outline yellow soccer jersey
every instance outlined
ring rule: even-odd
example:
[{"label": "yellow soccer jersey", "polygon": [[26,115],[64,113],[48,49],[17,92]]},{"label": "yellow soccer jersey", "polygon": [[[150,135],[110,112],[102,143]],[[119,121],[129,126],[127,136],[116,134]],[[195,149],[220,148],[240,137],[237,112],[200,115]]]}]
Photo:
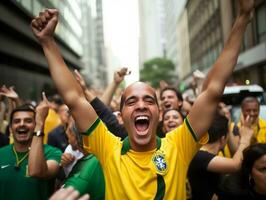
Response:
[{"label": "yellow soccer jersey", "polygon": [[[266,143],[266,121],[262,120],[264,119],[259,118],[258,123],[258,124],[253,126],[254,134],[255,142],[262,143]],[[239,127],[241,126],[240,122],[236,125]]]},{"label": "yellow soccer jersey", "polygon": [[100,161],[104,172],[106,188],[105,199],[130,199],[134,200],[139,199],[143,200],[158,199],[186,199],[186,185],[185,185],[188,166],[193,157],[200,147],[200,145],[196,142],[197,138],[187,119],[185,121],[181,126],[166,135],[166,138],[161,139],[157,137],[157,149],[146,152],[134,152],[130,147],[129,139],[127,138],[123,141],[109,132],[103,122],[98,118],[88,131],[84,135],[83,140],[85,149],[94,154]]}]

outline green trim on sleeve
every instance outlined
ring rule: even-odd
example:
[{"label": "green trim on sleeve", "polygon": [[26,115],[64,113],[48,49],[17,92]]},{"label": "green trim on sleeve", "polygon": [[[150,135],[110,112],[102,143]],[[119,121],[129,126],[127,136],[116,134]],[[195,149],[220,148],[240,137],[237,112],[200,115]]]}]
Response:
[{"label": "green trim on sleeve", "polygon": [[188,128],[192,135],[193,138],[197,143],[199,140],[197,135],[191,126],[189,120],[187,116],[185,119],[186,120],[184,120]]},{"label": "green trim on sleeve", "polygon": [[94,130],[100,122],[100,118],[97,118],[95,121],[87,131],[81,134],[84,135],[89,136]]},{"label": "green trim on sleeve", "polygon": [[158,174],[157,175],[157,190],[155,198],[155,200],[162,200],[164,198],[165,192],[165,182],[163,178],[164,177]]}]

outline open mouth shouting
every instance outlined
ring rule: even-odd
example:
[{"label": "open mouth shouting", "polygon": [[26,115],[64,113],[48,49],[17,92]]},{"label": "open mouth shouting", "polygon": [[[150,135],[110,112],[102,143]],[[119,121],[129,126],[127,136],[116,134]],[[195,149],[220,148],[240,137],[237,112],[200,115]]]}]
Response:
[{"label": "open mouth shouting", "polygon": [[164,106],[165,109],[170,109],[172,107],[170,103],[165,103]]},{"label": "open mouth shouting", "polygon": [[18,137],[22,139],[28,137],[29,129],[25,127],[20,127],[16,129],[16,133],[17,137]]},{"label": "open mouth shouting", "polygon": [[176,122],[171,122],[167,124],[167,127],[168,131],[174,130],[178,125]]},{"label": "open mouth shouting", "polygon": [[134,121],[135,125],[135,130],[136,128],[137,135],[142,136],[143,136],[147,135],[149,128],[150,123],[150,119],[149,116],[145,115],[140,115],[136,117],[135,117]]}]

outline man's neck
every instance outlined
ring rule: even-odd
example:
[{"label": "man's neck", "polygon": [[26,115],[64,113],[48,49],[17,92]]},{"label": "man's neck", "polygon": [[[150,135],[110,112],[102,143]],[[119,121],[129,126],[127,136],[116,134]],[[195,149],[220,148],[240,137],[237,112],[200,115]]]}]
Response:
[{"label": "man's neck", "polygon": [[20,143],[14,142],[14,147],[17,152],[27,152],[29,150],[31,142],[30,144],[30,142],[26,144],[22,144]]}]

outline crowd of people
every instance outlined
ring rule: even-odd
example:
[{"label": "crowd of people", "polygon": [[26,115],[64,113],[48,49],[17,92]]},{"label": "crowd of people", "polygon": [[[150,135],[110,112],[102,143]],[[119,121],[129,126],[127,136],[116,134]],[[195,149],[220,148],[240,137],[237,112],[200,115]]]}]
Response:
[{"label": "crowd of people", "polygon": [[119,92],[119,85],[130,72],[127,68],[122,68],[114,73],[113,81],[104,92],[98,92],[87,86],[82,75],[77,70],[71,71],[66,65],[54,38],[54,32],[58,22],[58,11],[54,9],[46,9],[31,21],[32,32],[42,47],[48,64],[50,73],[59,94],[47,97],[42,92],[42,100],[36,105],[20,99],[14,88],[2,86],[0,90],[0,199],[49,199],[53,200],[96,199],[144,199],[231,200],[266,200],[266,122],[258,117],[260,104],[256,97],[246,96],[241,105],[242,113],[238,123],[232,122],[228,106],[220,101],[225,86],[236,64],[245,30],[251,18],[255,0],[238,0],[240,7],[238,15],[222,52],[206,77],[201,76],[201,82],[195,90],[196,100],[187,99],[174,87],[163,83],[157,91],[145,82],[135,82]]}]

